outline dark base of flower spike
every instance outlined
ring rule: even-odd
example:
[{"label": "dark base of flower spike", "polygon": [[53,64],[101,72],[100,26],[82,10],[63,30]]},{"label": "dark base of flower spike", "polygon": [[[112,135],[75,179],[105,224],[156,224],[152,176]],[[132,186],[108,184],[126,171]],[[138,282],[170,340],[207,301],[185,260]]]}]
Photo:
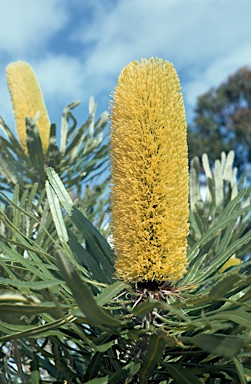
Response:
[{"label": "dark base of flower spike", "polygon": [[154,299],[158,301],[169,302],[169,299],[172,295],[173,299],[175,296],[179,298],[179,290],[174,286],[173,286],[168,282],[146,281],[142,282],[138,282],[131,285],[136,294],[133,307],[143,302],[148,298],[150,298]]}]

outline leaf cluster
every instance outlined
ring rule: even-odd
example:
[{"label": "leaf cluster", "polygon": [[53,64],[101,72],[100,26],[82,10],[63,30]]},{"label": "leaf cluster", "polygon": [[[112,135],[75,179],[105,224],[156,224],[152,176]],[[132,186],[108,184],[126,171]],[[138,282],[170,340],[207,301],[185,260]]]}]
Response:
[{"label": "leaf cluster", "polygon": [[[181,280],[168,285],[141,289],[114,279],[114,253],[106,240],[87,218],[82,208],[73,201],[56,171],[49,166],[46,171],[48,176],[40,200],[35,198],[39,187],[36,183],[32,188],[23,192],[16,186],[13,198],[3,195],[8,204],[1,211],[0,267],[0,340],[2,347],[0,366],[0,378],[3,383],[21,382],[26,383],[114,383],[232,383],[237,382],[244,383],[251,377],[250,362],[251,303],[250,250],[250,188],[246,187],[243,180],[237,184],[232,152],[215,163],[214,171],[210,168],[207,156],[203,155],[203,165],[205,172],[204,197],[202,191],[199,173],[200,166],[198,158],[192,161],[190,176],[190,227],[188,257],[189,265],[187,273]],[[234,254],[241,258],[243,263],[220,272],[221,267]]]},{"label": "leaf cluster", "polygon": [[[13,194],[14,187],[18,183],[21,194],[32,188],[35,182],[37,184],[36,197],[39,198],[45,186],[47,167],[53,167],[60,176],[72,199],[78,201],[78,205],[85,209],[87,216],[100,228],[105,220],[107,208],[107,197],[104,193],[108,180],[108,166],[107,162],[108,146],[104,139],[104,130],[108,120],[108,113],[104,112],[99,119],[95,122],[96,105],[92,96],[89,102],[89,116],[86,122],[78,126],[77,121],[72,112],[79,104],[79,102],[72,103],[64,109],[59,130],[55,124],[51,124],[49,145],[47,153],[43,152],[42,144],[38,128],[36,124],[37,118],[26,117],[26,131],[27,153],[22,147],[16,136],[0,117],[0,126],[4,135],[0,137],[0,188],[9,195]],[[1,194],[0,201],[6,205],[8,200]],[[96,217],[99,211],[100,216]]]}]

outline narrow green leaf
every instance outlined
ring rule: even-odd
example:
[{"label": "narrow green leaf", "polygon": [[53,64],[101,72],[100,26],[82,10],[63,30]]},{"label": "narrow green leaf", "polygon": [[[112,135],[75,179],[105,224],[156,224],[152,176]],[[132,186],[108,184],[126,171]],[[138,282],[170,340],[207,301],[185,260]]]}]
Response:
[{"label": "narrow green leaf", "polygon": [[215,195],[216,207],[218,207],[222,208],[222,204],[224,199],[223,180],[221,166],[221,162],[218,160],[216,160],[215,163],[215,171],[214,175],[215,187]]},{"label": "narrow green leaf", "polygon": [[250,382],[251,376],[251,369],[245,368],[244,369],[245,378],[246,376],[249,380]]},{"label": "narrow green leaf", "polygon": [[118,281],[116,282],[104,289],[102,293],[98,295],[97,299],[96,300],[97,304],[101,306],[109,302],[113,299],[121,292],[130,288],[130,286],[121,281]]},{"label": "narrow green leaf", "polygon": [[246,312],[242,310],[239,309],[234,311],[229,311],[221,312],[217,314],[210,316],[207,317],[208,320],[215,320],[215,319],[231,321],[241,325],[247,328],[251,329],[251,318],[250,313]]},{"label": "narrow green leaf", "polygon": [[227,249],[226,249],[220,254],[216,256],[210,264],[209,266],[199,272],[198,273],[196,277],[194,278],[193,283],[197,283],[204,280],[220,268],[234,253],[244,245],[250,241],[251,237],[251,230],[248,232],[243,236],[230,244]]},{"label": "narrow green leaf", "polygon": [[14,203],[17,204],[18,204],[19,195],[19,191],[20,189],[19,184],[16,184],[14,188],[13,199]]},{"label": "narrow green leaf", "polygon": [[134,376],[139,370],[141,366],[141,364],[142,363],[138,362],[131,361],[129,364],[122,368],[124,372],[125,370],[126,374],[125,384],[132,383],[133,383],[132,378],[133,380]]},{"label": "narrow green leaf", "polygon": [[251,230],[249,230],[245,235],[231,243],[228,247],[227,249],[226,249],[222,252],[221,253],[219,257],[222,257],[222,255],[226,256],[227,254],[227,258],[231,256],[244,245],[248,243],[251,239]]},{"label": "narrow green leaf", "polygon": [[203,229],[201,224],[200,215],[195,212],[190,211],[189,222],[191,227],[194,232],[194,239],[200,239],[203,234]]},{"label": "narrow green leaf", "polygon": [[113,258],[114,256],[110,247],[106,240],[102,236],[99,232],[83,214],[80,210],[79,210],[74,206],[71,213],[71,219],[78,229],[83,235],[87,242],[87,251],[93,256],[103,269],[107,277],[108,282],[112,282],[113,278],[114,270],[113,265],[114,263]]},{"label": "narrow green leaf", "polygon": [[[9,247],[3,242],[0,241],[0,248],[4,254],[14,262],[14,261],[20,263],[24,268],[26,270],[33,273],[34,275],[39,277],[42,281],[45,277],[49,279],[54,279],[53,275],[45,265],[43,269],[43,265],[41,263],[41,268],[37,268],[37,266],[34,266],[29,259],[24,258],[23,255],[20,254],[13,249]],[[3,268],[4,266],[4,261],[2,264]],[[1,261],[0,259],[0,263],[1,265]],[[46,277],[45,275],[46,272]]]},{"label": "narrow green leaf", "polygon": [[39,357],[37,355],[33,354],[33,357],[31,361],[31,366],[30,383],[33,384],[40,384],[41,382],[41,378],[39,368]]},{"label": "narrow green leaf", "polygon": [[104,353],[96,352],[93,357],[92,357],[88,363],[88,365],[85,374],[84,381],[92,379],[98,376],[98,372],[99,372],[102,359]]},{"label": "narrow green leaf", "polygon": [[57,252],[57,259],[58,265],[64,279],[71,290],[76,301],[79,307],[82,312],[86,317],[88,322],[93,326],[100,326],[104,325],[109,326],[121,326],[122,322],[117,319],[113,317],[105,310],[98,305],[90,289],[87,284],[83,281],[72,263],[69,258],[62,254],[62,252]]},{"label": "narrow green leaf", "polygon": [[209,161],[208,156],[206,153],[203,153],[202,156],[202,163],[205,173],[207,177],[208,178],[212,178],[213,176],[211,170]]},{"label": "narrow green leaf", "polygon": [[109,283],[110,280],[107,279],[107,277],[99,263],[97,262],[96,258],[91,255],[78,241],[77,236],[74,235],[71,230],[68,230],[69,240],[68,244],[71,249],[74,253],[76,257],[76,259],[80,261],[81,265],[82,265],[92,274],[93,278],[94,279],[100,282],[107,283]]},{"label": "narrow green leaf", "polygon": [[87,382],[84,383],[87,384],[109,384],[109,376],[107,376],[100,378],[96,378],[91,380]]},{"label": "narrow green leaf", "polygon": [[[236,212],[232,213],[231,215],[227,215],[224,209],[218,221],[194,244],[194,245],[188,252],[188,258],[189,262],[191,262],[197,254],[197,249],[208,242],[213,238],[223,229],[228,225],[231,220],[233,220],[238,219],[241,215],[246,213],[251,210],[249,206],[244,208],[240,209]],[[240,197],[241,193],[237,196],[238,198],[238,202]],[[244,194],[243,192],[242,196],[242,198]],[[232,200],[231,204],[234,201]]]},{"label": "narrow green leaf", "polygon": [[58,197],[65,209],[69,215],[71,214],[71,210],[73,206],[73,203],[68,193],[58,175],[53,168],[48,167],[46,171],[48,176],[49,181],[51,185]]},{"label": "narrow green leaf", "polygon": [[156,308],[163,308],[164,306],[164,302],[163,305],[160,301],[156,301],[155,299],[148,298],[150,299],[145,300],[142,304],[135,306],[135,307],[132,312],[134,316],[143,317],[151,311]]},{"label": "narrow green leaf", "polygon": [[157,365],[161,360],[163,355],[163,353],[166,347],[166,334],[163,332],[161,332],[157,334],[152,334],[149,339],[146,352],[143,357],[143,360],[142,365],[139,371],[139,380],[140,384],[143,384],[148,382],[147,380],[147,376],[152,373],[152,372]]},{"label": "narrow green leaf", "polygon": [[8,286],[10,286],[20,288],[27,288],[35,290],[42,290],[46,288],[52,287],[56,285],[62,285],[62,281],[57,279],[56,281],[56,279],[40,281],[30,281],[30,282],[14,280],[7,278],[0,277],[0,282]]},{"label": "narrow green leaf", "polygon": [[215,283],[210,292],[209,295],[212,300],[215,299],[223,298],[231,291],[235,284],[239,282],[242,278],[241,276],[235,273],[234,274],[228,275],[221,279],[217,282]]},{"label": "narrow green leaf", "polygon": [[34,183],[34,184],[29,192],[29,204],[31,208],[34,203],[34,199],[35,199],[38,188],[38,183]]},{"label": "narrow green leaf", "polygon": [[48,166],[58,168],[58,167],[61,162],[62,165],[62,158],[57,145],[56,128],[56,126],[53,122],[50,127],[50,132],[49,145],[47,157],[48,161]]},{"label": "narrow green leaf", "polygon": [[123,383],[126,384],[138,382],[136,377],[134,377],[137,373],[141,367],[141,363],[132,361],[131,362],[122,368],[123,369],[118,370],[117,369],[115,373],[109,375],[109,383],[114,384],[118,384],[122,382],[122,376],[124,380]]},{"label": "narrow green leaf", "polygon": [[39,314],[45,312],[53,312],[53,310],[57,312],[57,308],[55,304],[53,302],[37,304],[37,303],[33,305],[29,304],[17,303],[12,304],[6,303],[1,303],[0,301],[0,312],[2,311],[3,315],[5,313],[3,312],[14,314],[12,315],[17,315],[30,316],[34,314]]},{"label": "narrow green leaf", "polygon": [[228,180],[230,181],[232,177],[231,177],[233,172],[234,158],[234,151],[232,150],[230,150],[225,158],[225,160],[222,171],[223,177],[224,180]]},{"label": "narrow green leaf", "polygon": [[94,131],[94,126],[95,112],[97,107],[97,103],[94,102],[94,98],[92,95],[89,99],[89,113],[92,117],[92,123],[91,121],[89,129],[90,131],[90,135],[93,135]]},{"label": "narrow green leaf", "polygon": [[72,108],[73,109],[80,104],[80,101],[75,101],[77,102],[72,103],[64,108],[61,121],[60,138],[60,152],[63,156],[65,153],[67,140],[68,124],[68,118],[69,112]]},{"label": "narrow green leaf", "polygon": [[88,118],[86,122],[82,124],[79,128],[75,130],[77,122],[72,113],[70,111],[68,114],[68,120],[71,119],[73,123],[71,127],[68,129],[67,136],[67,142],[68,144],[65,151],[65,157],[67,161],[67,162],[71,163],[74,161],[78,160],[75,158],[76,152],[83,141],[85,142],[85,147],[87,144],[87,138],[85,134],[87,131],[92,118],[90,117]]},{"label": "narrow green leaf", "polygon": [[16,170],[10,162],[9,159],[5,159],[3,156],[1,159],[0,170],[1,168],[1,175],[4,175],[5,179],[14,185],[18,182],[18,180],[15,174],[16,172]]},{"label": "narrow green leaf", "polygon": [[35,169],[39,172],[41,179],[44,179],[45,172],[44,171],[44,156],[42,146],[42,144],[39,132],[36,122],[37,122],[37,117],[33,118],[33,116],[31,117],[26,117],[26,137],[27,147],[30,159],[32,164]]},{"label": "narrow green leaf", "polygon": [[113,265],[114,263],[113,258],[113,254],[109,245],[105,239],[101,235],[98,230],[94,227],[81,211],[74,206],[62,182],[59,177],[53,169],[49,168],[47,170],[49,181],[63,206],[71,217],[72,221],[85,238],[87,243],[87,250],[91,255],[97,262],[101,267],[105,274],[106,278],[106,282],[112,282],[112,279],[114,271]]},{"label": "narrow green leaf", "polygon": [[233,361],[236,367],[237,372],[240,380],[240,384],[246,384],[247,382],[245,378],[245,375],[243,366],[241,362],[235,357],[233,357]]},{"label": "narrow green leaf", "polygon": [[[241,293],[238,299],[235,296],[234,301],[237,304],[247,303],[251,294],[251,291],[246,293],[244,296],[242,292],[247,288],[245,287],[250,287],[250,280],[251,280],[235,273],[227,275],[223,278],[219,274],[217,282],[215,282],[212,279],[214,286],[203,289],[203,293],[199,294],[186,296],[186,302],[185,304],[187,308],[206,308],[206,306],[218,301],[219,303],[219,300],[226,301],[226,298],[230,299],[230,303],[231,301],[232,291]],[[219,313],[229,313],[227,312],[223,312],[221,307],[218,308]]]},{"label": "narrow green leaf", "polygon": [[223,212],[221,213],[224,214],[226,216],[230,215],[237,206],[238,208],[238,204],[242,202],[245,197],[247,197],[250,193],[250,186],[249,188],[245,188],[241,189],[239,193],[236,196],[236,197],[231,200],[230,201],[227,205]]},{"label": "narrow green leaf", "polygon": [[41,383],[41,379],[40,372],[39,370],[34,370],[36,371],[32,371],[30,375],[30,383],[33,384],[39,384]]},{"label": "narrow green leaf", "polygon": [[197,274],[200,268],[207,256],[207,253],[205,253],[197,258],[196,260],[195,258],[195,262],[193,262],[191,266],[189,266],[187,274],[185,275],[180,284],[181,285],[183,285],[187,283],[192,282],[195,277]]},{"label": "narrow green leaf", "polygon": [[[44,325],[38,326],[22,326],[23,330],[19,331],[11,332],[10,331],[4,336],[0,337],[0,342],[6,342],[12,340],[21,339],[26,337],[33,338],[38,338],[47,337],[50,335],[57,335],[61,337],[64,337],[63,333],[59,330],[60,327],[65,325],[71,322],[76,318],[70,315],[68,317],[60,318],[60,319]],[[16,329],[21,328],[14,324],[15,328]],[[22,315],[26,315],[23,311]],[[0,322],[0,326],[1,324],[3,322]],[[37,314],[39,313],[38,311]]]},{"label": "narrow green leaf", "polygon": [[208,352],[221,357],[231,358],[237,355],[240,351],[244,343],[243,339],[235,337],[220,335],[199,334],[192,337],[187,337],[181,338],[182,343],[188,342],[192,344],[197,346],[204,351]]},{"label": "narrow green leaf", "polygon": [[103,354],[105,352],[113,346],[115,342],[114,340],[113,340],[109,342],[104,344],[96,345],[95,348],[98,352],[102,352]]},{"label": "narrow green leaf", "polygon": [[233,235],[234,230],[236,225],[236,220],[231,220],[228,225],[226,229],[225,233],[216,250],[217,254],[219,254],[224,251],[227,247]]},{"label": "narrow green leaf", "polygon": [[178,384],[201,384],[201,381],[186,368],[185,368],[180,364],[166,364],[165,366],[171,375],[174,380],[175,378],[175,383]]},{"label": "narrow green leaf", "polygon": [[67,243],[69,239],[67,231],[65,225],[61,209],[58,199],[58,198],[53,191],[48,181],[46,181],[46,188],[47,196],[52,215],[55,225],[57,232],[59,238],[62,243]]}]

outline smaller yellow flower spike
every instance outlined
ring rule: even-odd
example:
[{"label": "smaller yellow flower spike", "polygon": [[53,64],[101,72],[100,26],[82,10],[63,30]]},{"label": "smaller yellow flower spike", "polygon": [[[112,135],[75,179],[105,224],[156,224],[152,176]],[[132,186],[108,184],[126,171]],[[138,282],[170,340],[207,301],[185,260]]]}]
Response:
[{"label": "smaller yellow flower spike", "polygon": [[186,256],[188,229],[188,155],[185,113],[179,78],[172,64],[167,61],[152,58],[148,60],[144,59],[140,63],[136,61],[131,63],[124,68],[119,77],[112,104],[111,127],[110,132],[112,184],[111,190],[112,220],[112,232],[114,239],[114,246],[117,257],[115,265],[117,277],[129,282],[135,282],[154,281],[159,282],[166,281],[171,282],[181,278],[186,272],[187,260]]},{"label": "smaller yellow flower spike", "polygon": [[242,263],[242,260],[239,258],[238,258],[234,255],[228,259],[227,262],[225,262],[218,272],[218,273],[222,273],[227,269],[233,266],[234,266],[238,265]]},{"label": "smaller yellow flower spike", "polygon": [[6,69],[8,85],[12,101],[13,108],[15,116],[17,132],[20,140],[21,146],[27,154],[26,135],[26,125],[25,118],[28,117],[33,118],[39,111],[39,118],[37,124],[42,142],[43,152],[46,153],[49,145],[50,131],[50,122],[44,102],[42,93],[36,77],[31,67],[27,62],[18,61],[8,65],[7,69]]}]

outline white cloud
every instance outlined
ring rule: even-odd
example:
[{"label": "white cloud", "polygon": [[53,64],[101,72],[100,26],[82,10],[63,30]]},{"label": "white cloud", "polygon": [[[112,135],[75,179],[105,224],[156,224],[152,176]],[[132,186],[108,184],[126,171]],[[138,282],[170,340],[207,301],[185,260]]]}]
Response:
[{"label": "white cloud", "polygon": [[65,0],[0,0],[0,51],[17,57],[21,55],[23,56],[27,54],[34,55],[38,55],[48,40],[48,38],[65,25],[68,18]]},{"label": "white cloud", "polygon": [[[183,90],[191,93],[186,97],[190,104],[195,102],[197,96],[219,81],[223,81],[227,76],[241,66],[250,64],[251,40],[251,24],[250,20],[251,8],[251,2],[247,0],[238,1],[232,0],[225,1],[221,0],[158,0],[154,1],[150,0],[119,0],[116,5],[104,14],[97,11],[97,2],[93,10],[96,17],[92,18],[89,25],[86,20],[84,26],[79,26],[73,38],[82,43],[84,47],[88,46],[88,57],[84,58],[84,68],[91,87],[97,92],[110,86],[123,67],[132,60],[139,60],[143,57],[159,56],[172,61],[177,69],[184,77]],[[189,78],[189,85],[185,84]]]},{"label": "white cloud", "polygon": [[[251,19],[251,0],[136,0],[113,0],[109,1],[93,0],[0,0],[0,53],[12,61],[19,59],[27,60],[33,67],[42,87],[46,100],[56,106],[60,103],[60,114],[63,105],[80,98],[85,104],[90,95],[94,95],[98,102],[108,101],[109,95],[116,84],[117,77],[124,66],[133,60],[139,60],[144,57],[158,56],[173,62],[181,78],[183,90],[187,106],[191,110],[195,103],[197,96],[206,91],[212,86],[216,86],[241,66],[251,64]],[[3,59],[0,63],[0,76],[1,100],[3,100],[5,81],[2,74],[7,63]]]},{"label": "white cloud", "polygon": [[69,55],[57,55],[49,54],[42,60],[38,60],[32,65],[40,82],[41,86],[47,98],[54,98],[63,99],[66,97],[70,98],[67,102],[72,102],[74,98],[79,98],[82,92],[83,76],[83,69],[80,60]]},{"label": "white cloud", "polygon": [[158,0],[154,2],[150,0],[129,0],[125,1],[121,0],[108,13],[101,15],[97,13],[97,18],[91,19],[91,23],[87,25],[85,20],[85,30],[80,25],[75,38],[85,44],[93,42],[93,55],[105,58],[112,57],[115,64],[123,51],[124,60],[131,60],[136,54],[137,58],[142,55],[151,56],[161,52],[165,59],[174,58],[180,66],[184,63],[198,63],[198,61],[210,60],[217,55],[223,55],[227,52],[235,50],[241,42],[247,40],[250,35],[251,29],[250,17],[251,5],[250,0],[243,0],[239,2],[232,0],[225,1],[219,0],[168,0]]},{"label": "white cloud", "polygon": [[[91,94],[87,88],[85,73],[80,58],[75,58],[68,55],[57,55],[49,54],[41,61],[34,62],[33,66],[43,92],[49,114],[53,117],[53,121],[55,121],[59,124],[62,111],[65,106],[75,101],[80,100],[82,105],[76,109],[74,113],[82,121],[87,112],[88,101]],[[57,111],[55,107],[59,107]]]},{"label": "white cloud", "polygon": [[210,88],[217,87],[228,78],[228,76],[232,74],[236,71],[242,66],[249,64],[251,67],[251,52],[249,43],[247,43],[242,45],[234,51],[229,53],[229,55],[222,57],[218,57],[211,61],[209,65],[202,70],[194,73],[192,79],[184,84],[183,90],[187,104],[187,106],[191,108],[195,105],[197,97],[208,91]]}]

